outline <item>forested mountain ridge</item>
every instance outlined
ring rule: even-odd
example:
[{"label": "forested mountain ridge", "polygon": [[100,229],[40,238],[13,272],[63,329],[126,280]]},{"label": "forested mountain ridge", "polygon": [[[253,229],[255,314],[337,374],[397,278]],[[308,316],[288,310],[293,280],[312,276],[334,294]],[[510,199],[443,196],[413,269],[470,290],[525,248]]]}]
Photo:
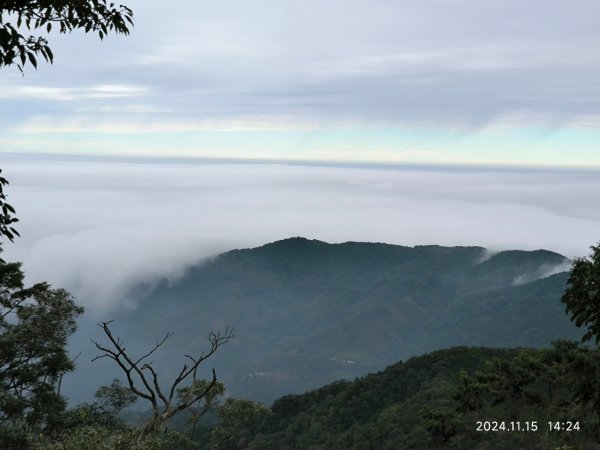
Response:
[{"label": "forested mountain ridge", "polygon": [[[120,314],[113,326],[131,349],[142,349],[168,331],[175,333],[168,343],[173,351],[156,354],[156,364],[166,372],[178,364],[173,362],[202,345],[201,337],[228,324],[234,327],[236,336],[213,360],[218,373],[232,395],[251,398],[268,403],[285,394],[302,392],[338,379],[350,379],[378,370],[401,359],[452,345],[511,346],[544,347],[556,338],[572,338],[578,336],[559,301],[567,279],[566,273],[544,276],[569,264],[565,257],[549,251],[508,251],[492,254],[481,247],[401,246],[378,243],[355,243],[332,244],[301,238],[292,238],[251,249],[235,250],[219,255],[189,269],[181,279],[171,283],[164,281],[149,294],[137,297],[137,310]],[[112,378],[110,365],[97,363],[93,367],[82,361],[78,370],[92,386]],[[78,352],[98,330],[92,323],[81,326]]]},{"label": "forested mountain ridge", "polygon": [[571,342],[561,341],[552,348],[542,350],[457,347],[441,350],[391,365],[384,370],[353,381],[340,381],[303,394],[285,396],[275,401],[269,413],[256,414],[243,422],[226,418],[221,425],[202,439],[207,448],[260,450],[327,449],[344,448],[365,450],[426,449],[545,449],[598,449],[598,420],[591,397],[578,399],[577,394],[583,382],[574,375],[583,368],[598,375],[598,353]]}]

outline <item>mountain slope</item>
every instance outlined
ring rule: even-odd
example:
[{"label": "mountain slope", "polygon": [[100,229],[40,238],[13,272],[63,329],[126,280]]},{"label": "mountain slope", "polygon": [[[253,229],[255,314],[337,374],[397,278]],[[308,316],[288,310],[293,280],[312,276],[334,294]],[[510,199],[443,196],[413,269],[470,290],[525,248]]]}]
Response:
[{"label": "mountain slope", "polygon": [[[184,277],[171,284],[163,282],[152,293],[137,299],[138,309],[120,315],[113,326],[132,351],[141,351],[170,330],[175,333],[162,353],[155,353],[155,363],[164,374],[174,373],[186,354],[198,353],[209,330],[232,325],[237,336],[211,361],[231,394],[269,402],[282,395],[311,389],[341,378],[351,379],[382,368],[395,361],[451,345],[474,345],[508,347],[519,345],[541,347],[558,338],[572,338],[578,336],[559,301],[566,282],[566,273],[538,278],[567,262],[563,256],[547,251],[513,251],[497,253],[486,259],[487,251],[481,247],[399,246],[377,243],[356,243],[332,244],[300,238],[293,238],[251,249],[230,251],[191,268]],[[111,366],[101,363],[91,368],[80,362],[80,378],[89,381],[109,376]],[[97,328],[83,324],[79,339],[99,338]]]},{"label": "mountain slope", "polygon": [[[565,352],[598,361],[598,354],[564,343],[562,348],[543,350],[458,347],[438,351],[391,365],[384,370],[353,381],[337,382],[303,394],[286,396],[273,403],[272,413],[255,419],[251,424],[222,423],[223,429],[212,436],[218,440],[218,449],[239,448],[268,450],[353,448],[366,450],[425,449],[535,449],[566,448],[586,450],[600,448],[597,438],[597,423],[592,410],[583,408],[570,391],[574,378],[564,379],[539,375],[544,388],[551,378],[554,382],[554,394],[541,393],[535,379],[525,382],[522,387],[527,394],[515,399],[517,392],[505,400],[483,400],[481,406],[467,410],[461,400],[469,390],[461,391],[467,380],[476,378],[475,371],[485,375],[480,380],[489,380],[491,376],[503,376],[497,367],[516,367],[524,361],[534,364],[554,359],[550,366],[556,368]],[[549,428],[548,422],[560,419],[578,422],[579,431],[561,432]],[[490,432],[478,431],[477,421],[504,421],[503,431]],[[510,393],[515,386],[494,384],[494,391]],[[523,432],[535,421],[536,429]],[[515,406],[517,415],[510,410]],[[562,367],[568,371],[569,364]]]}]

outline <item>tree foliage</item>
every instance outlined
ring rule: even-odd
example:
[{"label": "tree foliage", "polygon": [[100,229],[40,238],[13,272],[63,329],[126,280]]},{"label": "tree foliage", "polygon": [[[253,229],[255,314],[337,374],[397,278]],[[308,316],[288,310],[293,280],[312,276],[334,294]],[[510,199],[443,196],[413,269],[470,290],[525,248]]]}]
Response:
[{"label": "tree foliage", "polygon": [[187,432],[190,437],[194,437],[200,419],[212,408],[217,407],[220,403],[220,399],[225,391],[224,385],[218,381],[214,383],[204,379],[198,379],[196,376],[191,385],[182,387],[177,389],[177,396],[180,404],[187,404],[190,415],[187,421]]},{"label": "tree foliage", "polygon": [[245,399],[240,399],[228,398],[223,405],[217,406],[217,412],[222,421],[211,433],[208,447],[212,449],[222,449],[220,450],[246,448],[249,442],[260,426],[271,414],[271,410],[263,404],[253,401]]},{"label": "tree foliage", "polygon": [[51,432],[61,419],[61,415],[66,405],[59,391],[60,382],[64,374],[74,369],[74,364],[66,352],[67,339],[76,329],[76,319],[84,310],[76,305],[69,293],[61,289],[52,289],[47,283],[40,283],[25,289],[23,280],[24,276],[19,263],[0,263],[0,423],[3,433],[10,429],[12,434],[36,431]]},{"label": "tree foliage", "polygon": [[566,306],[566,310],[567,314],[571,314],[571,319],[579,327],[587,327],[587,331],[582,338],[583,342],[589,341],[595,339],[596,344],[600,343],[600,243],[591,247],[591,254],[587,257],[576,259],[573,263],[568,281],[568,286],[561,300]]},{"label": "tree foliage", "polygon": [[[122,34],[129,34],[129,29],[133,24],[133,12],[126,6],[109,3],[105,0],[0,0],[0,66],[16,65],[21,71],[28,62],[36,69],[38,57],[42,56],[45,61],[52,63],[54,56],[45,34],[49,33],[54,29],[64,34],[76,30],[97,33],[101,40],[110,32]],[[35,32],[34,36],[28,32]]]},{"label": "tree foliage", "polygon": [[3,188],[9,184],[7,179],[1,176],[2,169],[0,169],[0,236],[8,238],[11,242],[14,241],[15,236],[19,236],[19,234],[13,226],[14,222],[18,222],[17,218],[12,215],[15,214],[15,210],[9,203],[8,205],[6,195]]},{"label": "tree foliage", "polygon": [[[450,348],[414,358],[352,382],[339,382],[299,395],[290,395],[275,401],[271,411],[246,401],[229,400],[217,410],[223,420],[211,433],[208,449],[243,449],[256,450],[348,448],[365,450],[426,449],[462,450],[517,449],[599,448],[598,398],[600,374],[600,351],[587,348],[574,341],[557,341],[548,349],[518,349]],[[477,421],[498,421],[510,428],[510,422],[518,423],[524,428],[526,422],[537,422],[538,430],[534,432],[477,432]],[[548,421],[579,421],[581,431],[569,432],[549,431]]]},{"label": "tree foliage", "polygon": [[[555,341],[551,349],[531,350],[522,350],[517,357],[510,359],[491,359],[486,368],[473,374],[464,374],[455,395],[458,405],[456,412],[465,426],[453,439],[454,447],[473,447],[464,443],[470,432],[469,425],[482,418],[493,418],[504,423],[535,421],[545,433],[533,434],[535,447],[526,446],[524,440],[518,448],[558,448],[560,444],[571,448],[596,448],[600,429],[599,423],[600,399],[600,351],[584,347],[580,343],[571,341]],[[548,432],[548,422],[580,421],[581,431],[572,433]]]}]

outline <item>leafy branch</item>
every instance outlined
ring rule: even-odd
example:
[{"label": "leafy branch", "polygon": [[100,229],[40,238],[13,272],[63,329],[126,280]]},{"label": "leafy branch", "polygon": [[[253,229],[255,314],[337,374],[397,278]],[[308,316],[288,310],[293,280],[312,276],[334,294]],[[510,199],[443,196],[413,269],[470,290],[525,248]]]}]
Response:
[{"label": "leafy branch", "polygon": [[53,63],[54,55],[45,36],[37,35],[31,35],[27,36],[24,30],[32,31],[39,30],[47,34],[56,28],[62,34],[76,30],[97,33],[101,40],[110,32],[127,35],[133,24],[133,11],[125,5],[116,5],[105,0],[0,0],[0,67],[16,64],[21,72],[28,62],[36,69],[39,56],[43,57],[46,62]]}]

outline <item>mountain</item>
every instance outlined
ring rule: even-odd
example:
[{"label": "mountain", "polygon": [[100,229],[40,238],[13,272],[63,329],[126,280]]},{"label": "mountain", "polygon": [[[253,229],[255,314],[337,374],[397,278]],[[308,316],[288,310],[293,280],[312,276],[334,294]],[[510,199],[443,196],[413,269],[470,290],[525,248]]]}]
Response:
[{"label": "mountain", "polygon": [[[208,443],[206,448],[262,450],[321,449],[341,448],[371,450],[419,449],[472,450],[552,449],[565,448],[587,450],[599,448],[594,408],[582,407],[582,399],[576,399],[577,370],[586,360],[597,373],[598,353],[564,341],[554,348],[545,350],[456,347],[442,350],[393,364],[382,371],[351,381],[339,381],[303,394],[285,396],[275,401],[269,414],[234,420],[226,418],[219,428],[199,441]],[[574,428],[570,431],[557,431],[569,421]],[[498,431],[489,431],[495,420]],[[511,382],[503,383],[507,374]],[[473,397],[480,399],[477,404],[472,402]],[[548,390],[549,381],[553,388]]]},{"label": "mountain", "polygon": [[[120,313],[113,325],[116,334],[125,341],[132,352],[143,352],[169,331],[174,333],[162,350],[151,356],[160,374],[172,376],[185,360],[184,354],[197,354],[206,347],[203,339],[211,329],[222,329],[228,324],[235,328],[235,338],[206,363],[206,369],[214,366],[231,395],[254,399],[269,403],[285,394],[302,392],[339,379],[352,379],[380,369],[399,360],[454,345],[505,347],[521,346],[544,347],[556,338],[579,338],[579,332],[569,321],[559,300],[565,287],[568,273],[553,273],[569,265],[566,257],[549,251],[506,251],[493,254],[480,247],[400,246],[377,243],[356,243],[333,244],[301,238],[291,238],[252,249],[234,250],[217,256],[190,268],[184,276],[174,282],[163,281],[153,290],[136,298],[137,309]],[[72,350],[84,354],[78,361],[78,371],[65,382],[65,391],[73,398],[92,392],[94,386],[108,383],[117,372],[109,360],[87,364],[93,353],[88,339],[102,340],[99,328],[90,322],[82,324]]]}]

